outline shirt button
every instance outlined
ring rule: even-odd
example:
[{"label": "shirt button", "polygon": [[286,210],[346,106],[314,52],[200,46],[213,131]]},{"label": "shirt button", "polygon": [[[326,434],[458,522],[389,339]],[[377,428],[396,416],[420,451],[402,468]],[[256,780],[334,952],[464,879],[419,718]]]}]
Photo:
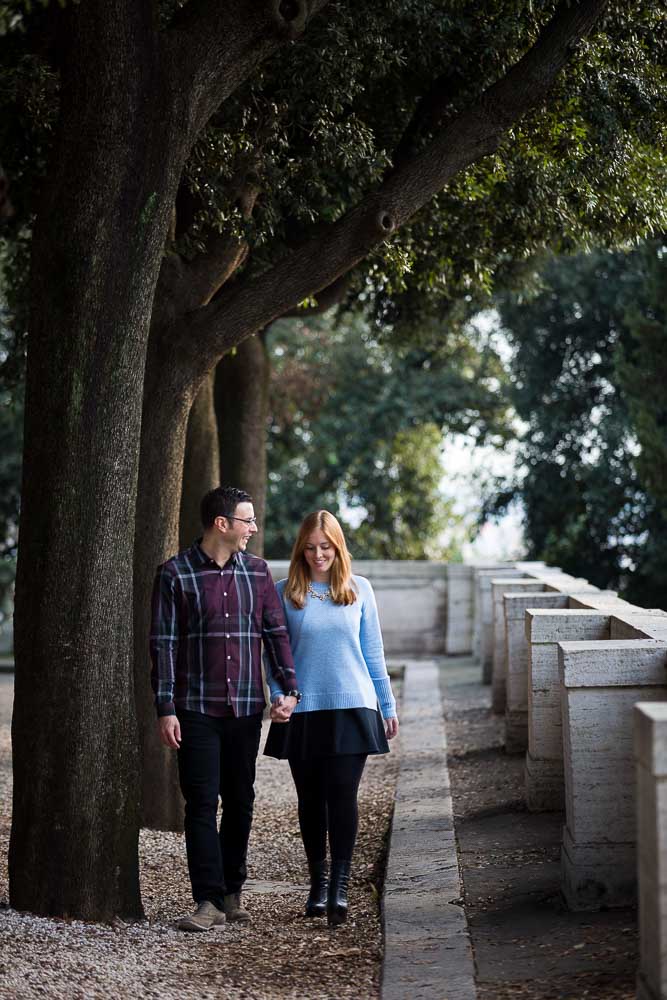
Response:
[{"label": "shirt button", "polygon": [[228,655],[227,658],[229,660],[231,659],[231,655]]},{"label": "shirt button", "polygon": [[227,633],[225,637],[228,639],[230,638],[230,635],[228,634]]},{"label": "shirt button", "polygon": [[224,592],[224,596],[228,596],[227,592]]},{"label": "shirt button", "polygon": [[227,617],[229,617],[229,613],[225,613],[225,617],[229,618]]}]

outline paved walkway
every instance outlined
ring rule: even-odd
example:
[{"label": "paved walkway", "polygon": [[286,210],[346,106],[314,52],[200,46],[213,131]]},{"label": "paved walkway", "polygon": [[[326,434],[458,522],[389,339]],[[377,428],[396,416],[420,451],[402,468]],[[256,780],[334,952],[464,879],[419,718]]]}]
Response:
[{"label": "paved walkway", "polygon": [[475,1000],[474,968],[464,913],[448,776],[445,732],[439,694],[438,662],[429,660],[406,662],[401,711],[402,751],[385,886],[385,953],[382,998],[392,1000]]}]

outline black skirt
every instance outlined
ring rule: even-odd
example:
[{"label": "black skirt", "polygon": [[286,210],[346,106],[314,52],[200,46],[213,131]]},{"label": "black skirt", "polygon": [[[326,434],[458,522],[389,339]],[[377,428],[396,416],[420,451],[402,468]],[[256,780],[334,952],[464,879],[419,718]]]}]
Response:
[{"label": "black skirt", "polygon": [[271,723],[264,750],[265,755],[281,759],[308,759],[312,757],[351,754],[381,754],[390,752],[380,711],[366,708],[353,708],[300,712],[295,712],[287,723]]}]

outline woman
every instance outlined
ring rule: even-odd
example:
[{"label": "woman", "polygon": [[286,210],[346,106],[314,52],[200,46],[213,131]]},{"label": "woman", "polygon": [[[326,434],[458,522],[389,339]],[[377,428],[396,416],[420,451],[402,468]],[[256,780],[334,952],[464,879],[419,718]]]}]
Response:
[{"label": "woman", "polygon": [[[375,599],[369,581],[351,573],[351,559],[337,518],[323,509],[309,514],[302,523],[292,553],[288,578],[276,584],[284,607],[301,697],[288,723],[281,719],[282,692],[269,672],[267,678],[271,693],[273,719],[264,753],[270,756],[288,759],[297,792],[300,827],[309,867],[311,888],[306,907],[306,917],[327,915],[330,926],[346,921],[349,873],[358,824],[357,792],[368,755],[389,752],[387,741],[399,732],[395,701],[386,667]],[[327,835],[331,854],[331,872],[329,880],[326,857]]]}]

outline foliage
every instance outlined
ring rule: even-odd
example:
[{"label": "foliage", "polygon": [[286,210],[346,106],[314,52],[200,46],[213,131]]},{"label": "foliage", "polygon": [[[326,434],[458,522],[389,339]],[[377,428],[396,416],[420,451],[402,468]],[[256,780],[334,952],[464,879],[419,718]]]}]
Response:
[{"label": "foliage", "polygon": [[[332,0],[299,40],[259,67],[209,122],[193,149],[183,177],[175,249],[190,257],[203,248],[211,232],[243,235],[252,249],[244,266],[255,273],[270,266],[313,227],[335,220],[367,195],[403,153],[421,149],[448,118],[478,101],[483,90],[521,56],[555,9],[555,0],[491,0],[483,4],[445,0]],[[459,174],[403,229],[369,255],[351,281],[348,306],[372,313],[381,323],[374,351],[397,350],[394,368],[424,352],[437,354],[443,325],[452,326],[499,287],[517,279],[529,255],[544,247],[568,251],[597,242],[609,245],[665,228],[666,23],[660,2],[643,0],[629,7],[612,1],[599,31],[582,45],[554,88],[549,103],[515,125],[496,153]],[[64,2],[6,0],[0,6],[0,145],[16,214],[4,231],[3,271],[12,339],[6,341],[7,365],[17,373],[21,370],[25,339],[29,240],[40,187],[47,173],[60,99],[59,62]],[[446,95],[446,112],[410,128],[416,108],[425,103],[434,80]],[[179,0],[162,0],[156,5],[161,30],[168,30],[185,4]],[[243,215],[239,190],[249,185],[259,192],[252,216]],[[348,472],[352,506],[359,491],[380,510],[386,507]],[[402,442],[383,438],[382,479]],[[474,404],[467,413],[475,423]],[[440,411],[433,422],[442,427]]]},{"label": "foliage", "polygon": [[516,481],[497,491],[487,509],[501,510],[512,497],[520,496],[525,510],[525,527],[531,553],[601,586],[621,587],[632,600],[650,606],[667,605],[667,525],[664,488],[664,458],[667,445],[667,420],[662,386],[666,372],[667,327],[663,303],[666,263],[661,243],[652,242],[626,254],[602,252],[548,260],[539,272],[540,289],[534,296],[504,295],[499,302],[502,324],[512,346],[510,399],[525,426],[519,451],[523,467]]},{"label": "foliage", "polygon": [[433,349],[388,347],[378,338],[375,326],[356,314],[349,314],[336,323],[331,318],[275,324],[268,335],[273,364],[269,437],[266,553],[279,559],[288,555],[300,520],[309,510],[322,506],[337,514],[345,524],[353,553],[360,558],[454,558],[458,553],[444,550],[437,539],[453,513],[440,494],[442,433],[473,429],[479,437],[501,443],[507,432],[504,407],[497,394],[502,368],[494,354],[454,330]]},{"label": "foliage", "polygon": [[[190,256],[203,247],[210,231],[244,234],[251,244],[248,268],[263,270],[303,236],[304,229],[337,219],[368,192],[402,151],[419,149],[442,124],[441,116],[410,131],[410,141],[401,145],[401,136],[435,80],[447,95],[446,118],[466,108],[526,50],[557,5],[551,0],[492,0],[483,4],[445,0],[332,0],[299,41],[262,66],[219,110],[197,141],[186,169],[184,188],[194,195],[194,211],[182,212],[177,247]],[[496,276],[541,247],[563,250],[649,234],[665,225],[666,24],[659,2],[642,0],[629,13],[625,3],[611,3],[600,32],[583,45],[555,86],[548,109],[540,108],[512,129],[497,153],[458,175],[413,221],[367,258],[353,287],[375,301],[378,312],[395,323],[406,317],[410,328],[424,309],[443,309],[464,296],[490,292]],[[58,105],[57,59],[53,43],[58,6],[14,0],[6,6],[23,29],[0,39],[3,69],[0,74],[0,143],[17,205],[17,224],[23,224],[34,209],[35,191],[44,172]],[[244,218],[238,189],[251,178],[260,195],[251,218]],[[164,30],[184,4],[164,0],[158,6]]]}]

